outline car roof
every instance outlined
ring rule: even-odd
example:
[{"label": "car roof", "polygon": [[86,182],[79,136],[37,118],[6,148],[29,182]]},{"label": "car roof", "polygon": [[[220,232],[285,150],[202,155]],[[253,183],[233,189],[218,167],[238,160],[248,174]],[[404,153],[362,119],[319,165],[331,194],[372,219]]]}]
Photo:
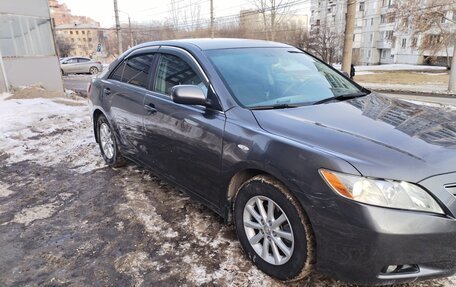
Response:
[{"label": "car roof", "polygon": [[165,45],[187,48],[190,46],[196,47],[200,50],[225,49],[242,48],[272,47],[287,47],[289,48],[293,46],[285,44],[276,42],[260,40],[245,39],[227,38],[196,38],[194,39],[183,39],[163,41],[157,41],[144,43],[138,46],[138,48],[141,48],[150,46]]}]

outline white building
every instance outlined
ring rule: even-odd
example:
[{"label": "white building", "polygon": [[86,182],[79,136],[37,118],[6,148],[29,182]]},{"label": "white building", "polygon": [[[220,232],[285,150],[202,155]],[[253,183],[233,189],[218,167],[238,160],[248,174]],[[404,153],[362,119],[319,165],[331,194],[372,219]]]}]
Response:
[{"label": "white building", "polygon": [[0,1],[0,92],[6,91],[9,86],[15,86],[40,85],[49,90],[56,91],[63,91],[63,84],[51,26],[51,19],[47,0],[27,0],[3,1]]},{"label": "white building", "polygon": [[[446,57],[446,51],[440,51],[436,54],[428,51],[421,52],[416,48],[425,35],[417,37],[412,36],[410,32],[403,32],[398,29],[398,24],[395,18],[393,5],[395,0],[363,0],[357,1],[355,27],[353,41],[353,64],[370,65],[395,63],[412,64],[422,64],[426,61],[427,57],[432,55],[438,57],[438,64],[442,64],[442,58]],[[311,30],[321,27],[334,31],[336,35],[343,35],[345,27],[345,20],[347,0],[311,0]],[[452,55],[453,50],[451,47],[448,51],[449,55]],[[426,7],[426,1],[423,1],[423,7]]]}]

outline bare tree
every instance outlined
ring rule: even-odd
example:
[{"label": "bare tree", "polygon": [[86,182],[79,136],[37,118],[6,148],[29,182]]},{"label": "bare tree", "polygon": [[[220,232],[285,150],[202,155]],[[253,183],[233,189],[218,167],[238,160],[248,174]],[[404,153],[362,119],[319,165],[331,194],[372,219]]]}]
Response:
[{"label": "bare tree", "polygon": [[338,34],[330,27],[324,26],[319,26],[312,29],[309,38],[309,42],[308,47],[309,51],[313,53],[319,57],[323,60],[328,63],[333,63],[340,62],[341,58],[342,45],[343,41],[343,35]]},{"label": "bare tree", "polygon": [[278,25],[279,29],[275,32],[281,32],[276,34],[275,40],[280,42],[287,43],[294,46],[308,50],[309,46],[309,35],[308,31],[307,26],[298,19],[298,15],[296,21],[284,22]]},{"label": "bare tree", "polygon": [[170,15],[167,19],[166,23],[167,21],[175,30],[177,34],[180,30],[187,31],[195,31],[201,27],[201,20],[200,13],[201,7],[198,1],[194,0],[188,0],[187,2],[183,2],[178,0],[171,0],[170,5]]},{"label": "bare tree", "polygon": [[268,40],[274,41],[275,39],[277,27],[285,18],[293,14],[291,9],[295,1],[291,0],[250,0],[251,3],[254,4],[257,10],[261,14],[263,21],[263,27],[266,34]]},{"label": "bare tree", "polygon": [[456,31],[455,22],[451,19],[456,13],[456,2],[453,0],[433,0],[427,1],[425,6],[422,6],[421,0],[397,0],[395,8],[395,13],[397,21],[398,31],[411,34],[413,39],[411,47],[415,47],[422,52],[427,52],[433,61],[440,53],[444,52],[446,56],[447,67],[450,67],[450,56],[449,49],[454,45],[453,40],[456,36]]},{"label": "bare tree", "polygon": [[74,48],[75,48],[74,43],[72,43],[69,39],[64,37],[65,36],[57,35],[56,38],[56,44],[58,51],[59,56],[62,57],[66,57],[70,56],[71,53]]}]

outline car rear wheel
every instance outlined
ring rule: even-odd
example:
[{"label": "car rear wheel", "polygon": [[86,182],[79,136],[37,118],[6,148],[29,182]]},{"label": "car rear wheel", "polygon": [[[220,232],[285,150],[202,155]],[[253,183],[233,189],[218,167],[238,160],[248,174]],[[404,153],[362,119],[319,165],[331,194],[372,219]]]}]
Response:
[{"label": "car rear wheel", "polygon": [[308,220],[302,209],[283,184],[270,176],[258,175],[249,180],[240,187],[234,206],[234,215],[236,231],[241,244],[250,259],[264,272],[269,275],[284,281],[292,281],[301,279],[309,275],[312,269],[314,261],[314,251],[313,234]]},{"label": "car rear wheel", "polygon": [[93,74],[91,75],[96,74],[100,71],[99,70],[97,67],[91,67],[89,70],[90,74]]},{"label": "car rear wheel", "polygon": [[97,131],[98,141],[101,153],[103,158],[108,165],[114,167],[119,167],[125,164],[125,160],[121,155],[114,135],[111,127],[109,123],[104,115],[99,115],[97,122]]}]

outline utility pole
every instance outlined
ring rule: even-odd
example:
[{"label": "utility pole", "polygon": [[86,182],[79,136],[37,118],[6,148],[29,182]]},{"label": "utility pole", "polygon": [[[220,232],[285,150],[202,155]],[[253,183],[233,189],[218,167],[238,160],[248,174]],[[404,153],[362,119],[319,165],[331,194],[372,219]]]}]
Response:
[{"label": "utility pole", "polygon": [[350,74],[350,72],[352,61],[352,57],[353,37],[355,21],[356,11],[356,0],[348,0],[347,5],[346,22],[345,27],[344,44],[343,51],[342,70]]},{"label": "utility pole", "polygon": [[128,16],[129,29],[130,43],[130,47],[133,47],[134,46],[133,41],[132,31],[131,22],[130,16]]},{"label": "utility pole", "polygon": [[119,55],[122,54],[123,51],[122,46],[122,39],[120,23],[119,18],[119,12],[117,2],[117,0],[114,0],[114,10],[115,14],[116,30],[117,35],[118,47]]},{"label": "utility pole", "polygon": [[214,13],[213,0],[210,0],[210,26],[211,34],[211,38],[214,38],[215,31],[214,30]]},{"label": "utility pole", "polygon": [[453,55],[451,64],[451,68],[449,76],[449,80],[448,91],[451,93],[455,94],[456,92],[456,35],[454,35],[453,38],[454,45],[453,48]]}]

